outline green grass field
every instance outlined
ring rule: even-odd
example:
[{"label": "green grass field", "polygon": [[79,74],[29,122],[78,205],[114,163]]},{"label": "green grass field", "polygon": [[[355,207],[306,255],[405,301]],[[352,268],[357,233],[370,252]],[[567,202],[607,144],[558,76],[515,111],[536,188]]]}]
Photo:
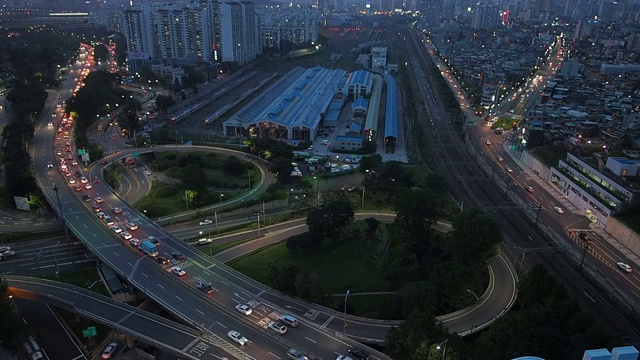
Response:
[{"label": "green grass field", "polygon": [[306,273],[318,272],[324,279],[329,287],[329,293],[339,293],[347,291],[357,292],[389,291],[390,286],[383,277],[381,269],[376,268],[367,262],[358,243],[354,241],[328,245],[304,252],[296,253],[289,252],[284,242],[274,245],[228,263],[231,267],[265,284],[269,284],[266,276],[271,265],[276,262],[289,262],[294,264]]}]

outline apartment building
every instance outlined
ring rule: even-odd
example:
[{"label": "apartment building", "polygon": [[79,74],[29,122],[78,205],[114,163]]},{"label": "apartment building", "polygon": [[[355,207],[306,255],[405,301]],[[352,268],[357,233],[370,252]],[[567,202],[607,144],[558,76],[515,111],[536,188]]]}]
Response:
[{"label": "apartment building", "polygon": [[593,222],[604,229],[611,214],[620,210],[624,204],[629,203],[637,196],[638,188],[636,184],[639,162],[618,157],[610,157],[605,161],[602,156],[596,155],[590,160],[568,153],[565,160],[560,160],[558,166],[551,168],[549,183],[555,186],[568,200],[582,211]]},{"label": "apartment building", "polygon": [[261,48],[281,48],[282,41],[286,40],[296,45],[308,43],[317,41],[318,37],[317,18],[311,9],[275,6],[263,6],[255,9],[258,16],[260,27]]},{"label": "apartment building", "polygon": [[257,58],[261,51],[257,20],[253,3],[247,2],[229,2],[221,4],[220,17],[222,43],[223,53],[222,60],[236,63],[241,66],[245,65]]}]

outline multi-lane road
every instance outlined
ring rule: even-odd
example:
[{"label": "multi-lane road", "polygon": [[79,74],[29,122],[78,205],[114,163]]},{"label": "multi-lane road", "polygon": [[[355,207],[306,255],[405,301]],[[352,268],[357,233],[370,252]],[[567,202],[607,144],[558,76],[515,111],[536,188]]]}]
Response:
[{"label": "multi-lane road", "polygon": [[[583,251],[585,244],[574,243],[565,236],[568,228],[586,228],[584,220],[580,220],[579,214],[566,214],[571,205],[549,193],[550,187],[537,185],[545,181],[533,182],[531,173],[526,172],[516,158],[504,148],[505,137],[492,139],[492,145],[486,146],[485,140],[490,130],[469,110],[464,110],[469,121],[466,127],[466,142],[462,143],[461,138],[446,121],[446,116],[438,112],[437,99],[431,95],[429,89],[422,87],[431,108],[435,109],[431,123],[437,144],[447,143],[447,148],[435,146],[434,153],[443,174],[454,174],[460,181],[449,180],[458,199],[463,199],[492,210],[497,215],[509,244],[502,248],[514,254],[512,248],[521,249],[517,257],[523,259],[528,252],[527,259],[533,259],[533,263],[543,262],[558,275],[573,292],[582,304],[603,320],[602,324],[613,327],[621,334],[632,339],[640,339],[640,329],[627,318],[617,299],[631,297],[631,301],[625,301],[629,307],[638,301],[638,278],[619,272],[612,264],[626,258],[601,238],[592,243],[599,248],[596,258]],[[579,263],[582,254],[587,254],[583,265],[589,264],[587,272],[605,286],[596,287],[580,272],[585,270],[581,264],[577,266],[559,253],[568,254]],[[424,39],[416,38],[416,47],[425,49],[419,56],[426,57],[429,50],[433,50],[430,43]],[[538,79],[534,84],[533,93],[537,95],[549,78]],[[564,208],[565,214],[555,213],[554,206]],[[540,209],[538,223],[525,218],[535,218],[538,209]],[[528,96],[529,105],[535,103],[535,96]],[[511,167],[515,171],[506,173],[504,165]],[[527,192],[523,186],[532,186],[533,192]],[[450,77],[449,82],[452,89],[455,82]],[[588,238],[597,239],[597,235],[591,233]],[[498,156],[504,157],[504,163],[497,160]],[[622,288],[627,295],[618,295]],[[545,66],[546,70],[554,66]],[[526,211],[530,215],[522,216]]]}]

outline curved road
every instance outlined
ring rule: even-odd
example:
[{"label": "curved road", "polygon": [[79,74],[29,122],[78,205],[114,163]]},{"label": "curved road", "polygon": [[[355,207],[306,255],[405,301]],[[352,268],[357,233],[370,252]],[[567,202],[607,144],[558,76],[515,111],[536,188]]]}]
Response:
[{"label": "curved road", "polygon": [[[48,114],[45,110],[43,118],[37,126],[32,148],[38,182],[49,202],[57,209],[59,196],[60,207],[71,230],[96,255],[170,312],[190,324],[224,338],[229,328],[237,329],[246,334],[254,334],[257,329],[265,329],[267,322],[286,312],[294,313],[301,321],[301,325],[283,337],[252,337],[255,343],[242,349],[248,358],[270,359],[282,357],[286,349],[294,344],[308,354],[327,359],[348,350],[354,343],[328,330],[343,324],[333,311],[325,311],[283,296],[211,259],[175,237],[140,214],[116,195],[103,183],[94,183],[93,188],[84,192],[92,201],[81,201],[80,196],[67,185],[68,180],[56,170],[45,167],[47,162],[58,163],[53,152],[54,140],[52,129],[44,125]],[[130,221],[137,223],[140,229],[133,233],[140,238],[155,237],[162,245],[160,252],[162,256],[171,257],[171,253],[183,253],[187,259],[173,261],[188,272],[187,276],[179,278],[169,273],[169,266],[162,266],[146,256],[141,257],[137,250],[123,242],[91,212],[90,207],[99,195],[104,199],[99,205],[122,227]],[[353,321],[349,328],[350,335],[365,338],[384,338],[387,329]],[[216,290],[213,298],[203,298],[194,286],[196,277],[210,281]],[[253,314],[242,318],[251,322],[239,321],[233,307],[245,303],[253,308]],[[87,174],[89,179],[99,176],[100,166],[91,168]],[[180,151],[196,150],[198,146],[182,147]],[[123,210],[121,214],[111,213],[117,206]],[[465,316],[459,316],[451,320],[453,325]],[[384,354],[376,354],[378,358],[385,358]],[[492,305],[487,301],[479,306]],[[281,233],[274,236],[285,236]]]}]

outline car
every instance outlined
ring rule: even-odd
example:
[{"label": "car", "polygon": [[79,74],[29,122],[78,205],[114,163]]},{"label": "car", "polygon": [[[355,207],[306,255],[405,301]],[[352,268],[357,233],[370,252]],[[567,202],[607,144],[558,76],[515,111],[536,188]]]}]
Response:
[{"label": "car", "polygon": [[534,188],[531,186],[527,186],[526,189],[529,193],[533,193],[534,192]]},{"label": "car", "polygon": [[7,251],[11,251],[11,247],[7,246],[0,246],[0,253],[6,252]]},{"label": "car", "polygon": [[335,359],[338,360],[352,360],[351,358],[344,355],[337,355],[339,356]]},{"label": "car", "polygon": [[561,209],[563,208],[557,207],[553,207],[553,208],[557,213],[562,214],[565,212]]},{"label": "car", "polygon": [[117,207],[113,209],[113,213],[116,214],[120,214],[122,213],[122,209],[118,207]]},{"label": "car", "polygon": [[78,185],[77,185],[75,186],[74,187],[74,191],[79,192],[82,190],[82,187]]},{"label": "car", "polygon": [[289,349],[287,352],[287,358],[293,360],[308,360],[308,358],[299,351],[296,349]]},{"label": "car", "polygon": [[213,224],[213,221],[210,219],[206,219],[199,222],[199,224],[200,226]]},{"label": "car", "polygon": [[88,181],[86,177],[82,176],[81,178],[80,176],[80,182],[83,183],[87,183]]},{"label": "car", "polygon": [[138,229],[138,226],[134,223],[128,223],[127,226],[128,229],[132,231],[134,231]]},{"label": "car", "polygon": [[243,346],[249,341],[243,336],[243,335],[236,331],[233,330],[228,332],[228,336],[235,342]]},{"label": "car", "polygon": [[100,206],[96,205],[92,205],[92,210],[96,213],[101,212],[102,210],[102,208]]},{"label": "car", "polygon": [[120,234],[120,235],[124,240],[128,240],[132,238],[132,235],[128,232],[126,231],[122,231]]},{"label": "car", "polygon": [[271,330],[281,335],[284,335],[287,331],[287,327],[284,325],[278,322],[270,322],[268,326],[270,330]]},{"label": "car", "polygon": [[86,194],[82,196],[83,201],[91,201],[91,197],[88,195]]},{"label": "car", "polygon": [[63,170],[63,171],[67,169],[67,165],[65,163],[61,163],[60,166],[61,170]]},{"label": "car", "polygon": [[75,171],[75,176],[77,177],[81,177],[82,175],[80,171],[78,170]]},{"label": "car", "polygon": [[74,159],[71,163],[71,165],[76,166],[78,165],[77,161],[75,160]]},{"label": "car", "polygon": [[70,184],[75,184],[76,182],[74,178],[70,178],[69,181]]},{"label": "car", "polygon": [[238,304],[235,308],[238,312],[243,313],[243,314],[248,316],[249,315],[252,313],[252,308],[245,304]]},{"label": "car", "polygon": [[186,275],[186,273],[181,267],[177,266],[176,266],[172,268],[171,269],[172,273],[178,276],[182,276]]},{"label": "car", "polygon": [[618,268],[619,268],[623,271],[628,273],[632,272],[632,270],[631,266],[627,264],[622,262],[618,262],[617,264]]},{"label": "car", "polygon": [[0,260],[2,260],[16,255],[15,251],[11,250],[5,250],[7,251],[0,252]]},{"label": "car", "polygon": [[53,162],[48,162],[47,164],[47,168],[53,168],[54,167],[52,163]]},{"label": "car", "polygon": [[67,156],[68,161],[69,160],[73,160],[73,156],[74,155],[70,154],[68,155]]},{"label": "car", "polygon": [[107,346],[103,352],[101,357],[103,358],[101,359],[110,359],[117,349],[118,345],[118,344],[114,342],[107,345]]},{"label": "car", "polygon": [[211,284],[202,280],[198,280],[197,284],[197,288],[206,293],[209,294],[213,293],[214,290]]},{"label": "car", "polygon": [[171,254],[174,259],[179,260],[180,260],[180,261],[185,259],[185,256],[179,253],[173,253]]},{"label": "car", "polygon": [[135,247],[138,247],[140,243],[140,240],[136,238],[131,238],[129,241],[130,244]]},{"label": "car", "polygon": [[87,190],[92,189],[92,185],[90,183],[86,183],[85,185],[85,189]]},{"label": "car", "polygon": [[111,229],[117,234],[121,233],[123,230],[117,225],[113,225]]},{"label": "car", "polygon": [[487,139],[485,143],[487,145],[491,145],[491,141]]},{"label": "car", "polygon": [[71,177],[72,175],[73,174],[69,171],[65,171],[65,176],[67,177]]},{"label": "car", "polygon": [[370,354],[366,351],[360,348],[356,347],[354,349],[348,350],[350,354],[357,358],[365,360],[370,360],[371,358]]},{"label": "car", "polygon": [[[160,264],[165,265],[170,263],[170,260],[166,258],[159,256],[156,259]],[[136,244],[135,246],[137,246]]]},{"label": "car", "polygon": [[100,211],[96,213],[96,215],[99,219],[103,220],[106,215],[104,212]]},{"label": "car", "polygon": [[500,155],[499,157],[498,155],[497,160],[500,162],[504,161],[504,160]]},{"label": "car", "polygon": [[513,171],[513,169],[508,166],[505,166],[505,170],[509,173],[512,173]]},{"label": "car", "polygon": [[101,182],[99,178],[97,177],[94,178],[94,183],[100,183]]}]

